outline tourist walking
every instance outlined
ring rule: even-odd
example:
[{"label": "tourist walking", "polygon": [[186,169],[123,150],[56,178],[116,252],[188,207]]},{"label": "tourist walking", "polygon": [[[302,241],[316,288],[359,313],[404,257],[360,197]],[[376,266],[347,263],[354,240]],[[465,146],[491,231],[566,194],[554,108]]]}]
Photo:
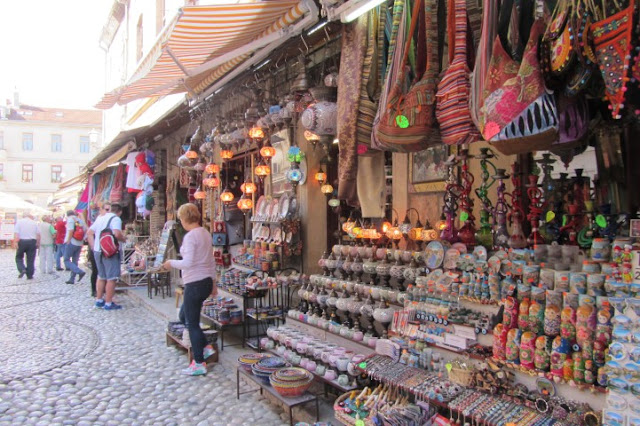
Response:
[{"label": "tourist walking", "polygon": [[173,267],[182,270],[182,276],[184,284],[183,303],[180,310],[179,319],[188,329],[194,360],[182,373],[193,376],[204,375],[207,373],[205,360],[215,353],[211,345],[207,345],[204,333],[200,327],[200,314],[203,303],[208,297],[217,295],[217,288],[212,281],[215,274],[215,263],[212,250],[212,238],[210,233],[199,224],[201,216],[198,207],[193,204],[189,203],[181,206],[178,210],[178,216],[183,227],[187,231],[180,248],[181,260],[168,260],[163,265],[163,269],[169,270]]},{"label": "tourist walking", "polygon": [[[33,279],[35,269],[34,265],[36,253],[40,242],[40,236],[38,224],[33,220],[33,216],[29,213],[25,213],[23,218],[18,220],[14,228],[14,237],[13,246],[16,250],[16,265],[21,279],[26,273],[28,279]],[[26,267],[24,261],[26,255]]]},{"label": "tourist walking", "polygon": [[64,269],[62,261],[64,256],[65,249],[65,245],[64,243],[66,235],[66,222],[62,216],[57,216],[54,227],[56,231],[55,242],[55,267],[57,271],[63,271]]},{"label": "tourist walking", "polygon": [[120,218],[122,211],[120,204],[111,204],[110,211],[98,217],[89,229],[87,237],[89,243],[89,247],[93,249],[98,273],[98,277],[96,285],[96,298],[95,307],[107,310],[114,310],[121,309],[121,306],[113,302],[113,297],[115,293],[115,285],[120,276],[120,252],[110,257],[103,256],[100,241],[100,237],[103,230],[110,229],[117,240],[123,243],[126,239],[122,231],[122,222]]},{"label": "tourist walking", "polygon": [[64,260],[66,269],[70,270],[70,279],[64,283],[70,284],[74,284],[76,275],[78,276],[78,281],[79,283],[86,274],[87,273],[79,267],[78,264],[79,257],[87,229],[85,222],[81,218],[77,216],[75,211],[69,210],[67,214],[65,245]]},{"label": "tourist walking", "polygon": [[[89,241],[89,246],[87,252],[87,258],[90,263],[91,267],[91,275],[90,279],[91,285],[91,297],[97,297],[97,287],[98,271],[93,247]],[[105,202],[100,205],[99,213],[98,217],[100,217],[107,213],[109,213],[111,208],[111,204],[109,202]]]},{"label": "tourist walking", "polygon": [[52,224],[51,225],[52,220],[50,216],[43,216],[39,225],[40,239],[39,253],[40,261],[40,273],[54,274],[54,240],[56,231]]}]

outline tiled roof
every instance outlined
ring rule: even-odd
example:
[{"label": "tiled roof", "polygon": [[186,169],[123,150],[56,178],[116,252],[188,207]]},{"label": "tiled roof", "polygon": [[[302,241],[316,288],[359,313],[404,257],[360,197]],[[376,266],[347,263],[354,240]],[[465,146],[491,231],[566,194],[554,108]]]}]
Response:
[{"label": "tiled roof", "polygon": [[39,107],[26,105],[22,105],[18,108],[12,107],[8,115],[8,120],[21,121],[32,121],[58,123],[71,124],[80,124],[93,125],[99,127],[102,125],[102,112],[97,110],[91,110],[69,109],[57,108]]}]

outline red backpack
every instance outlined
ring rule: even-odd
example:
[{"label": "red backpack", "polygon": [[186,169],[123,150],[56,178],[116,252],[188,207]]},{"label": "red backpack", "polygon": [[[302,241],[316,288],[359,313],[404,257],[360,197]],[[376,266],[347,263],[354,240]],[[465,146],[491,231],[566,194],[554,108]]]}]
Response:
[{"label": "red backpack", "polygon": [[99,240],[102,256],[109,258],[113,256],[119,252],[119,243],[110,227],[111,222],[115,216],[114,216],[109,219],[105,228],[100,233]]}]

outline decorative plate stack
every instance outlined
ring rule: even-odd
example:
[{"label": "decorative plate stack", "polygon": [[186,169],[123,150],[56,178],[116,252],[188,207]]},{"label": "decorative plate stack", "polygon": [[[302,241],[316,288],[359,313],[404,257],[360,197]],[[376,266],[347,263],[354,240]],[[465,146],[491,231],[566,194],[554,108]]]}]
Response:
[{"label": "decorative plate stack", "polygon": [[270,377],[271,386],[283,397],[300,397],[310,387],[313,380],[313,374],[302,368],[294,367],[287,368],[282,368],[274,372]]},{"label": "decorative plate stack", "polygon": [[252,368],[253,364],[257,363],[260,359],[271,357],[272,355],[265,353],[251,353],[242,355],[238,358],[238,362],[241,367],[246,371],[250,373],[252,372]]},{"label": "decorative plate stack", "polygon": [[255,376],[262,380],[265,384],[270,385],[270,375],[279,369],[292,366],[283,358],[274,356],[272,357],[262,358],[252,365],[252,371]]}]

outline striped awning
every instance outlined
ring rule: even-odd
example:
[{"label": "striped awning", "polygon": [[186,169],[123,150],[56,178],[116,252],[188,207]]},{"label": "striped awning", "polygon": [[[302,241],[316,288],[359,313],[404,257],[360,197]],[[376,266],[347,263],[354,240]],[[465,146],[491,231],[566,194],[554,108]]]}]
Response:
[{"label": "striped awning", "polygon": [[253,52],[282,37],[281,31],[302,17],[308,9],[302,0],[261,0],[245,3],[198,6],[185,6],[165,28],[148,54],[140,63],[127,84],[105,95],[95,108],[108,109],[117,103],[122,105],[137,99],[183,92],[198,93],[206,88],[206,82],[211,82],[212,74],[219,75],[222,70],[228,71],[246,59]]}]

